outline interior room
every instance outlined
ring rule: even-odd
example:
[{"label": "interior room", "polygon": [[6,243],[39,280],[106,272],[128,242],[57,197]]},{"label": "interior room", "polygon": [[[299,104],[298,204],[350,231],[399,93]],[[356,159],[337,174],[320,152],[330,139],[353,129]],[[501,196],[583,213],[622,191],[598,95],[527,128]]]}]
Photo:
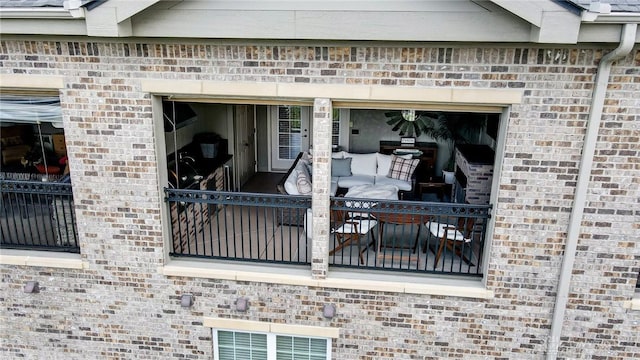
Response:
[{"label": "interior room", "polygon": [[[313,152],[313,125],[310,108],[296,105],[231,104],[177,101],[164,98],[163,109],[167,163],[169,175],[169,187],[210,189],[266,193],[277,193],[277,186],[290,171],[299,152]],[[394,116],[403,116],[404,111],[383,109],[334,109],[334,120],[332,144],[334,151],[362,154],[379,152],[402,153],[415,149],[423,154],[433,148],[431,163],[419,166],[414,176],[415,186],[411,200],[452,201],[455,196],[455,183],[472,184],[463,170],[455,166],[457,161],[468,165],[477,162],[492,168],[500,113],[414,111],[423,123],[416,129],[414,122],[403,119],[394,122]],[[457,156],[453,147],[454,143],[459,146],[465,144],[467,150]],[[465,160],[464,153],[478,155]],[[220,176],[212,176],[216,171]]]},{"label": "interior room", "polygon": [[55,180],[69,173],[68,159],[59,101],[58,97],[49,96],[8,95],[4,94],[0,98],[0,141],[1,157],[0,178],[10,180]]}]

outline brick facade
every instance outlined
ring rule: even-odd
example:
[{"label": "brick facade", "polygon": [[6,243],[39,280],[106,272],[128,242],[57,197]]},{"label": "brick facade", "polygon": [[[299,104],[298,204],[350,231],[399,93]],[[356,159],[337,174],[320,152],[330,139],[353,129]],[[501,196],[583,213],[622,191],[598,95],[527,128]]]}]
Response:
[{"label": "brick facade", "polygon": [[[61,94],[67,145],[70,161],[82,256],[89,268],[81,270],[1,265],[2,357],[51,358],[212,358],[212,331],[202,325],[202,316],[255,320],[341,328],[341,337],[333,342],[334,359],[406,359],[461,358],[544,359],[558,280],[597,64],[605,50],[594,48],[405,47],[284,45],[280,46],[200,43],[40,41],[2,40],[0,44],[0,74],[63,75],[66,84]],[[141,91],[141,81],[147,79],[348,84],[367,84],[428,88],[523,89],[523,102],[510,109],[497,203],[494,207],[495,226],[485,278],[487,288],[496,293],[493,299],[478,299],[217,280],[163,276],[157,269],[165,263],[167,240],[162,237],[161,209],[150,95]],[[559,358],[630,359],[640,357],[640,313],[622,307],[633,295],[640,262],[638,208],[640,169],[640,51],[636,49],[613,67],[598,141],[559,351]],[[330,105],[316,99],[314,121],[330,134]],[[235,313],[231,305],[239,295],[252,299],[248,313]],[[322,318],[320,307],[329,301],[338,305],[338,314],[332,321]],[[36,295],[23,294],[22,285],[32,279],[40,280],[41,292]],[[179,295],[186,292],[194,294],[196,301],[191,309],[180,308]],[[314,276],[323,278],[327,265],[313,263]],[[314,197],[324,190],[314,187]]]}]

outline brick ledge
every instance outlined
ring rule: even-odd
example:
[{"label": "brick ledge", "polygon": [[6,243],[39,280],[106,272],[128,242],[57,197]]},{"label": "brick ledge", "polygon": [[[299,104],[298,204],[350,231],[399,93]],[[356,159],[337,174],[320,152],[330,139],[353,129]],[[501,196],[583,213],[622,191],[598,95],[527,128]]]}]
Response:
[{"label": "brick ledge", "polygon": [[277,284],[374,291],[429,295],[448,296],[487,299],[495,297],[493,291],[489,290],[478,280],[418,276],[410,274],[402,275],[393,275],[377,273],[368,273],[340,270],[331,270],[327,279],[312,279],[311,270],[275,265],[267,265],[261,266],[232,263],[208,262],[177,260],[170,260],[167,265],[159,268],[159,272],[166,276],[195,277],[240,281],[250,281]]},{"label": "brick ledge", "polygon": [[86,267],[79,254],[60,253],[39,251],[19,250],[3,250],[0,254],[0,265],[7,265],[32,266],[37,266],[57,268],[82,269],[88,268]]}]

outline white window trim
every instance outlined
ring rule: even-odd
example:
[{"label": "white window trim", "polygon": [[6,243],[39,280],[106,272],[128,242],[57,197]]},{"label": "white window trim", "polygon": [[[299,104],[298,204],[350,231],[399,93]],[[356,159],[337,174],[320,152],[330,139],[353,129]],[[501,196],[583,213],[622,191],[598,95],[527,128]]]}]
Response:
[{"label": "white window trim", "polygon": [[[275,342],[275,335],[325,339],[327,340],[327,359],[332,358],[330,357],[332,346],[332,339],[339,338],[340,334],[340,329],[335,327],[327,327],[300,325],[292,325],[286,324],[234,319],[205,317],[203,320],[203,326],[212,328],[214,339],[214,346],[215,358],[218,358],[217,353],[218,349],[217,338],[217,331],[221,330],[242,332],[272,334]],[[272,350],[275,351],[275,345]]]},{"label": "white window trim", "polygon": [[[333,327],[282,324],[248,320],[229,319],[205,317],[202,322],[204,326],[212,328],[214,339],[214,346],[215,358],[218,358],[217,353],[218,349],[217,334],[218,330],[235,331],[242,332],[272,334],[275,342],[275,336],[279,335],[310,338],[323,339],[327,340],[327,359],[331,359],[332,339],[336,339],[340,337],[340,329]],[[273,355],[269,354],[275,360],[275,352]]]},{"label": "white window trim", "polygon": [[321,337],[317,337],[302,335],[281,334],[269,332],[259,332],[255,331],[239,330],[219,328],[214,328],[213,331],[214,359],[219,359],[219,347],[218,332],[221,331],[238,332],[254,334],[262,334],[266,335],[267,343],[267,359],[272,360],[277,360],[277,351],[276,342],[277,336],[297,337],[311,339],[320,339],[326,341],[326,353],[325,360],[331,360],[332,342],[332,338]]}]

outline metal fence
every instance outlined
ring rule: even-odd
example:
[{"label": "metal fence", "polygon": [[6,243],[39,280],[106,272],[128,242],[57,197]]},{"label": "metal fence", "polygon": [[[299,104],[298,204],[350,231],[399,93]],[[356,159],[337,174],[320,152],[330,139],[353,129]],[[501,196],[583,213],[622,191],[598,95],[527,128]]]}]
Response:
[{"label": "metal fence", "polygon": [[293,264],[311,264],[311,243],[307,239],[303,226],[306,209],[311,207],[311,198],[302,196],[286,196],[282,195],[174,189],[165,189],[166,199],[169,209],[173,241],[171,255],[182,257],[195,257],[258,262]]},{"label": "metal fence", "polygon": [[[331,199],[330,259],[330,266],[376,270],[482,276],[482,260],[484,255],[485,237],[490,207],[465,204],[372,200],[335,197]],[[311,264],[311,236],[306,235],[305,215],[311,206],[311,197],[282,195],[171,189],[164,189],[169,208],[173,241],[171,256],[209,258],[242,261],[296,264]]]},{"label": "metal fence", "polygon": [[484,255],[486,230],[490,212],[490,206],[436,202],[370,200],[339,197],[333,197],[331,203],[331,227],[330,264],[334,266],[376,270],[482,276],[482,262]]},{"label": "metal fence", "polygon": [[71,184],[63,182],[24,181],[0,180],[0,246],[5,249],[24,249],[79,253],[79,247]]}]

